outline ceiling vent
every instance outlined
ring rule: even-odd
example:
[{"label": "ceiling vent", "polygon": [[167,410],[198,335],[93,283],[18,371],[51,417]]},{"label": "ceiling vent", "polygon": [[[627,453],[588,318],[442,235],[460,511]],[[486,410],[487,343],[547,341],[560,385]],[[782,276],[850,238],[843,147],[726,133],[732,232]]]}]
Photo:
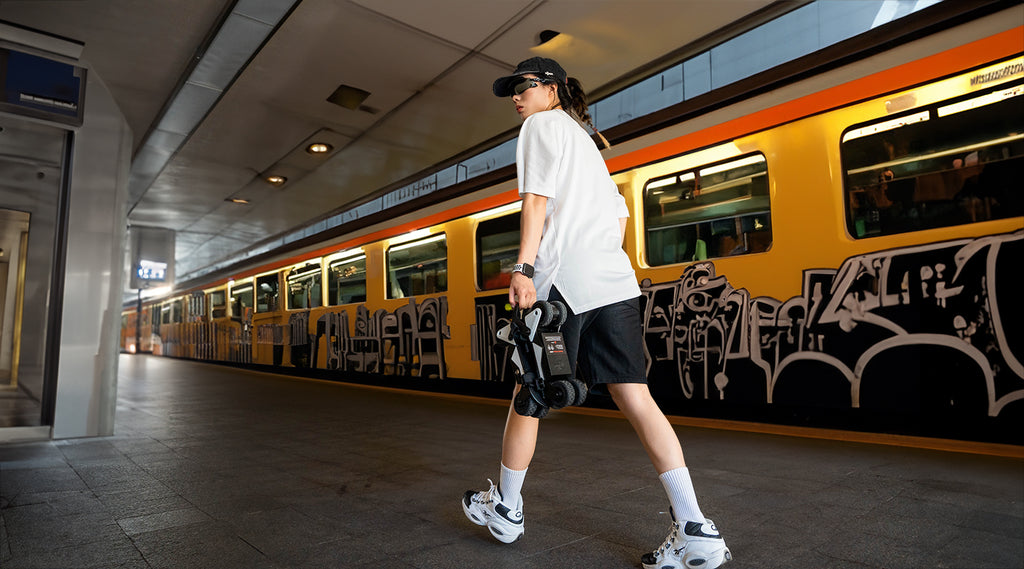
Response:
[{"label": "ceiling vent", "polygon": [[369,96],[370,92],[346,85],[342,84],[327,98],[327,101],[345,108],[352,110],[359,110],[375,114],[377,110],[362,104]]}]

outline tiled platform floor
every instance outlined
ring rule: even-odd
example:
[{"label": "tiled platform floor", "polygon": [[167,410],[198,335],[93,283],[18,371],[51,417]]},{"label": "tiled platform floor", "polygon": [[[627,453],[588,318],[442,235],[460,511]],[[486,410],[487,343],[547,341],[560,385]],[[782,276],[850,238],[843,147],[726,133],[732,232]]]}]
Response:
[{"label": "tiled platform floor", "polygon": [[[504,408],[494,404],[295,379],[204,364],[140,356],[122,356],[116,429],[114,437],[0,446],[0,568],[107,568],[518,568],[636,568],[641,553],[660,544],[669,526],[663,489],[626,421],[563,412],[544,420],[538,454],[525,484],[526,535],[520,542],[505,547],[463,517],[458,501],[463,491],[497,476]],[[678,427],[704,511],[715,519],[736,556],[731,568],[1020,568],[1024,563],[1024,460]]]}]

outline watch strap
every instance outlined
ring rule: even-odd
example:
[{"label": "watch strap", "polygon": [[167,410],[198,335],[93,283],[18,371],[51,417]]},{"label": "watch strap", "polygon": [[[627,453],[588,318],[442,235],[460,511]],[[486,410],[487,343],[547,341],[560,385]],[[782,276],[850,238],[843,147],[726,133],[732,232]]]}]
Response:
[{"label": "watch strap", "polygon": [[534,268],[532,265],[525,263],[517,263],[512,267],[512,272],[520,272],[525,276],[529,278],[533,278],[534,274]]}]

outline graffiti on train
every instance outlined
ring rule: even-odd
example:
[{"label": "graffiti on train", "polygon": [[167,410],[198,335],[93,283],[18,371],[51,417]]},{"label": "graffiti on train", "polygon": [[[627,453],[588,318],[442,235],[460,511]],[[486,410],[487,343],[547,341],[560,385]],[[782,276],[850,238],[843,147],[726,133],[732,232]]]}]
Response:
[{"label": "graffiti on train", "polygon": [[[676,381],[684,399],[696,401],[866,409],[898,413],[919,411],[964,417],[1023,413],[1024,388],[1022,298],[1015,278],[1024,243],[1024,232],[877,252],[848,258],[838,269],[804,270],[801,295],[782,301],[768,297],[751,298],[747,290],[734,288],[710,261],[689,265],[678,280],[658,284],[643,280],[643,329],[648,376],[652,382]],[[479,352],[482,378],[505,381],[508,353],[492,343]],[[505,322],[496,306],[478,302],[479,343]]]},{"label": "graffiti on train", "polygon": [[354,327],[350,325],[348,312],[326,312],[316,319],[315,326],[310,326],[310,312],[291,313],[288,325],[267,324],[257,326],[257,345],[277,347],[273,357],[275,365],[281,365],[285,345],[289,348],[290,364],[299,367],[317,367],[333,370],[395,375],[445,378],[447,374],[444,352],[444,340],[450,339],[450,330],[447,323],[448,303],[446,296],[417,301],[409,297],[408,303],[391,312],[380,308],[371,314],[364,304],[357,307]]}]

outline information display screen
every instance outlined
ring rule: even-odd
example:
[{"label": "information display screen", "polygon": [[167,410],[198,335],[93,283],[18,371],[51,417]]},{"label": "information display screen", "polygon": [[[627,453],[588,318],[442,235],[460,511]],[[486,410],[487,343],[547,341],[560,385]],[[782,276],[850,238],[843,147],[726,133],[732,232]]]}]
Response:
[{"label": "information display screen", "polygon": [[166,263],[141,260],[137,269],[137,275],[139,279],[147,281],[165,281],[167,265]]},{"label": "information display screen", "polygon": [[5,48],[0,48],[0,111],[56,121],[77,126],[82,125],[85,79],[85,68]]}]

